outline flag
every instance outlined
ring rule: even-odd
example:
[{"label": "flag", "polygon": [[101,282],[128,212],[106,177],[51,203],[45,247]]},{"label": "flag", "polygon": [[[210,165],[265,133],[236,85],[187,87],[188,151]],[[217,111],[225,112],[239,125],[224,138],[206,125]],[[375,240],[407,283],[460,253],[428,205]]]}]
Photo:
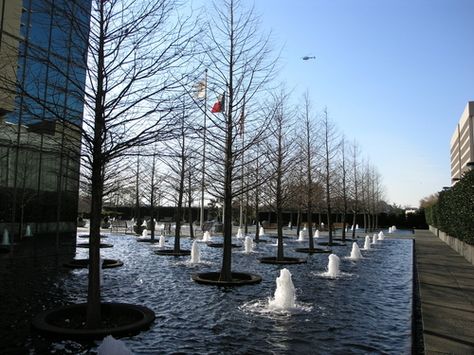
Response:
[{"label": "flag", "polygon": [[218,100],[212,107],[211,112],[214,113],[222,112],[224,108],[225,104],[225,92],[221,95],[219,95]]},{"label": "flag", "polygon": [[200,80],[196,85],[196,97],[200,99],[205,98],[206,96],[206,86],[207,88],[206,81],[204,80]]}]

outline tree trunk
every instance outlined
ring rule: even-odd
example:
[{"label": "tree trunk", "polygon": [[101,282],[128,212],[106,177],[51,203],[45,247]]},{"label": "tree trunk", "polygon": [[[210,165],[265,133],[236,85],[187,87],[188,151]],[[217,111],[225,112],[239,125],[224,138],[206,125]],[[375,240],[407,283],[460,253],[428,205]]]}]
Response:
[{"label": "tree trunk", "polygon": [[299,234],[301,227],[301,208],[302,207],[298,206],[297,215],[297,226],[296,235],[299,236]]},{"label": "tree trunk", "polygon": [[184,110],[183,112],[181,132],[181,155],[179,184],[178,197],[178,202],[176,210],[175,238],[174,247],[174,253],[180,253],[181,222],[183,214],[182,212],[183,206],[184,187],[185,181],[185,171],[186,161],[185,150],[186,144],[185,140],[184,119]]},{"label": "tree trunk", "polygon": [[357,212],[355,211],[353,212],[352,227],[352,239],[355,239],[356,228],[357,220]]},{"label": "tree trunk", "polygon": [[152,163],[151,189],[150,201],[151,217],[151,222],[150,220],[151,226],[151,240],[153,241],[155,238],[155,203],[154,205],[155,199],[154,193],[155,188],[154,184],[155,176],[155,168],[156,164],[155,159],[156,159],[156,155],[154,153]]},{"label": "tree trunk", "polygon": [[188,210],[190,234],[190,238],[193,239],[194,239],[195,235],[194,237],[193,220],[192,203],[191,198],[189,195],[188,204]]}]

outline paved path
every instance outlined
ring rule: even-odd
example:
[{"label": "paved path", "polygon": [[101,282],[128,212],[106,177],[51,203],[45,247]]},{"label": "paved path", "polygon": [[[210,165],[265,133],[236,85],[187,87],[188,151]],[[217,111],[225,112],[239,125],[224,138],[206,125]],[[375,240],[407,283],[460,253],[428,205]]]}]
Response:
[{"label": "paved path", "polygon": [[415,249],[420,291],[421,307],[423,322],[423,331],[425,354],[474,354],[474,266],[468,262],[428,230],[415,230]]}]

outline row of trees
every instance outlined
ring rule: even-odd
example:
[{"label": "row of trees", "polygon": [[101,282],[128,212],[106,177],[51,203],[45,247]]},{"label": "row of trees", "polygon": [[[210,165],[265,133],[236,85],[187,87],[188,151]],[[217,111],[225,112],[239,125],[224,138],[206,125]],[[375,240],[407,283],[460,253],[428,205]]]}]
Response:
[{"label": "row of trees", "polygon": [[[184,25],[171,31],[175,39],[168,48],[178,47],[169,58],[159,65],[141,50],[151,51],[150,33],[131,36],[128,30],[131,24],[114,31],[110,42],[104,42],[112,51],[101,60],[101,40],[115,15],[113,11],[117,3],[98,3],[97,74],[91,88],[95,96],[103,92],[102,101],[91,104],[91,125],[85,127],[87,153],[92,200],[92,215],[98,217],[104,196],[116,190],[125,179],[123,173],[135,165],[136,204],[140,203],[140,196],[146,196],[153,206],[156,198],[166,199],[177,206],[176,220],[179,237],[184,201],[191,205],[204,186],[206,196],[222,203],[224,232],[222,279],[231,279],[231,259],[232,213],[234,204],[239,204],[247,217],[252,206],[258,223],[258,208],[263,205],[276,211],[281,228],[281,210],[295,205],[301,215],[306,212],[311,233],[311,213],[317,208],[325,208],[330,226],[332,211],[337,208],[345,214],[349,211],[366,215],[366,225],[374,226],[382,193],[380,178],[374,167],[362,162],[362,157],[356,145],[349,149],[347,141],[337,131],[326,110],[318,115],[313,111],[309,94],[305,95],[304,111],[300,112],[291,106],[289,93],[273,86],[276,60],[271,57],[269,36],[259,36],[257,17],[237,0],[229,0],[213,9],[214,16],[201,27],[183,31]],[[106,58],[120,58],[115,52],[131,41],[130,47],[119,62],[106,64]],[[211,114],[207,98],[219,95],[219,101]],[[156,74],[168,80],[157,86]],[[91,232],[99,227],[100,221],[91,222]],[[123,62],[130,64],[130,69],[123,70]],[[116,43],[117,33],[125,33]],[[102,188],[95,192],[93,187],[103,184]],[[159,7],[171,2],[158,2]],[[130,156],[138,162],[130,164]],[[158,69],[165,68],[166,76]],[[135,16],[124,16],[137,21]],[[196,82],[201,84],[197,93]],[[330,227],[330,244],[332,240],[332,231]],[[117,84],[104,86],[105,82]]]},{"label": "row of trees", "polygon": [[[18,83],[20,94],[30,97],[24,107],[34,113],[39,105],[49,117],[70,127],[71,137],[64,133],[61,140],[75,139],[78,131],[82,138],[82,178],[84,190],[91,196],[90,253],[87,324],[92,328],[100,322],[99,234],[104,201],[121,201],[123,191],[134,191],[135,204],[146,202],[152,206],[163,203],[176,204],[177,240],[179,236],[184,204],[191,205],[201,198],[204,187],[206,197],[222,204],[224,232],[223,258],[220,279],[232,280],[231,263],[232,211],[236,203],[242,210],[242,221],[253,212],[257,223],[259,206],[275,209],[278,217],[278,232],[281,237],[282,213],[283,208],[297,208],[301,222],[305,213],[312,234],[312,211],[326,210],[330,227],[332,211],[339,210],[345,216],[349,211],[366,216],[365,226],[375,227],[383,194],[380,177],[375,168],[364,159],[357,144],[348,142],[337,130],[326,109],[321,113],[314,112],[309,93],[305,95],[303,110],[293,107],[287,90],[274,86],[277,60],[272,54],[269,35],[260,36],[257,17],[238,0],[223,0],[215,5],[208,20],[182,9],[178,1],[170,0],[138,1],[130,0],[94,0],[90,14],[90,29],[78,23],[64,39],[71,46],[87,43],[87,47],[76,50],[82,57],[67,58],[85,64],[85,87],[80,85],[82,72],[66,72],[59,62],[50,59],[46,66],[60,78],[70,82],[69,90],[78,101],[84,99],[84,118],[81,125],[68,119],[68,112],[56,110],[56,101],[65,97],[59,92],[54,96],[54,84],[48,97],[34,96],[35,91]],[[85,19],[76,15],[79,7],[83,13],[89,13],[80,0],[62,3],[60,20],[66,18],[73,23]],[[209,107],[218,94],[219,102],[210,114]],[[52,3],[45,1],[44,11],[50,11]],[[42,62],[49,58],[35,58]],[[333,232],[329,229],[331,244]],[[200,82],[198,93],[195,85]]]}]

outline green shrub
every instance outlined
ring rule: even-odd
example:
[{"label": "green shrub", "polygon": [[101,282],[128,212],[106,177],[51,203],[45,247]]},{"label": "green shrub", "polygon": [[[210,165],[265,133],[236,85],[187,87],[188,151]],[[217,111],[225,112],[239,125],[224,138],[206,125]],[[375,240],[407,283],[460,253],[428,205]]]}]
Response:
[{"label": "green shrub", "polygon": [[469,244],[474,244],[474,170],[464,174],[461,180],[449,190],[440,191],[437,203],[431,206],[426,208],[425,214],[427,223],[436,227],[445,232],[449,235],[457,238]]}]

